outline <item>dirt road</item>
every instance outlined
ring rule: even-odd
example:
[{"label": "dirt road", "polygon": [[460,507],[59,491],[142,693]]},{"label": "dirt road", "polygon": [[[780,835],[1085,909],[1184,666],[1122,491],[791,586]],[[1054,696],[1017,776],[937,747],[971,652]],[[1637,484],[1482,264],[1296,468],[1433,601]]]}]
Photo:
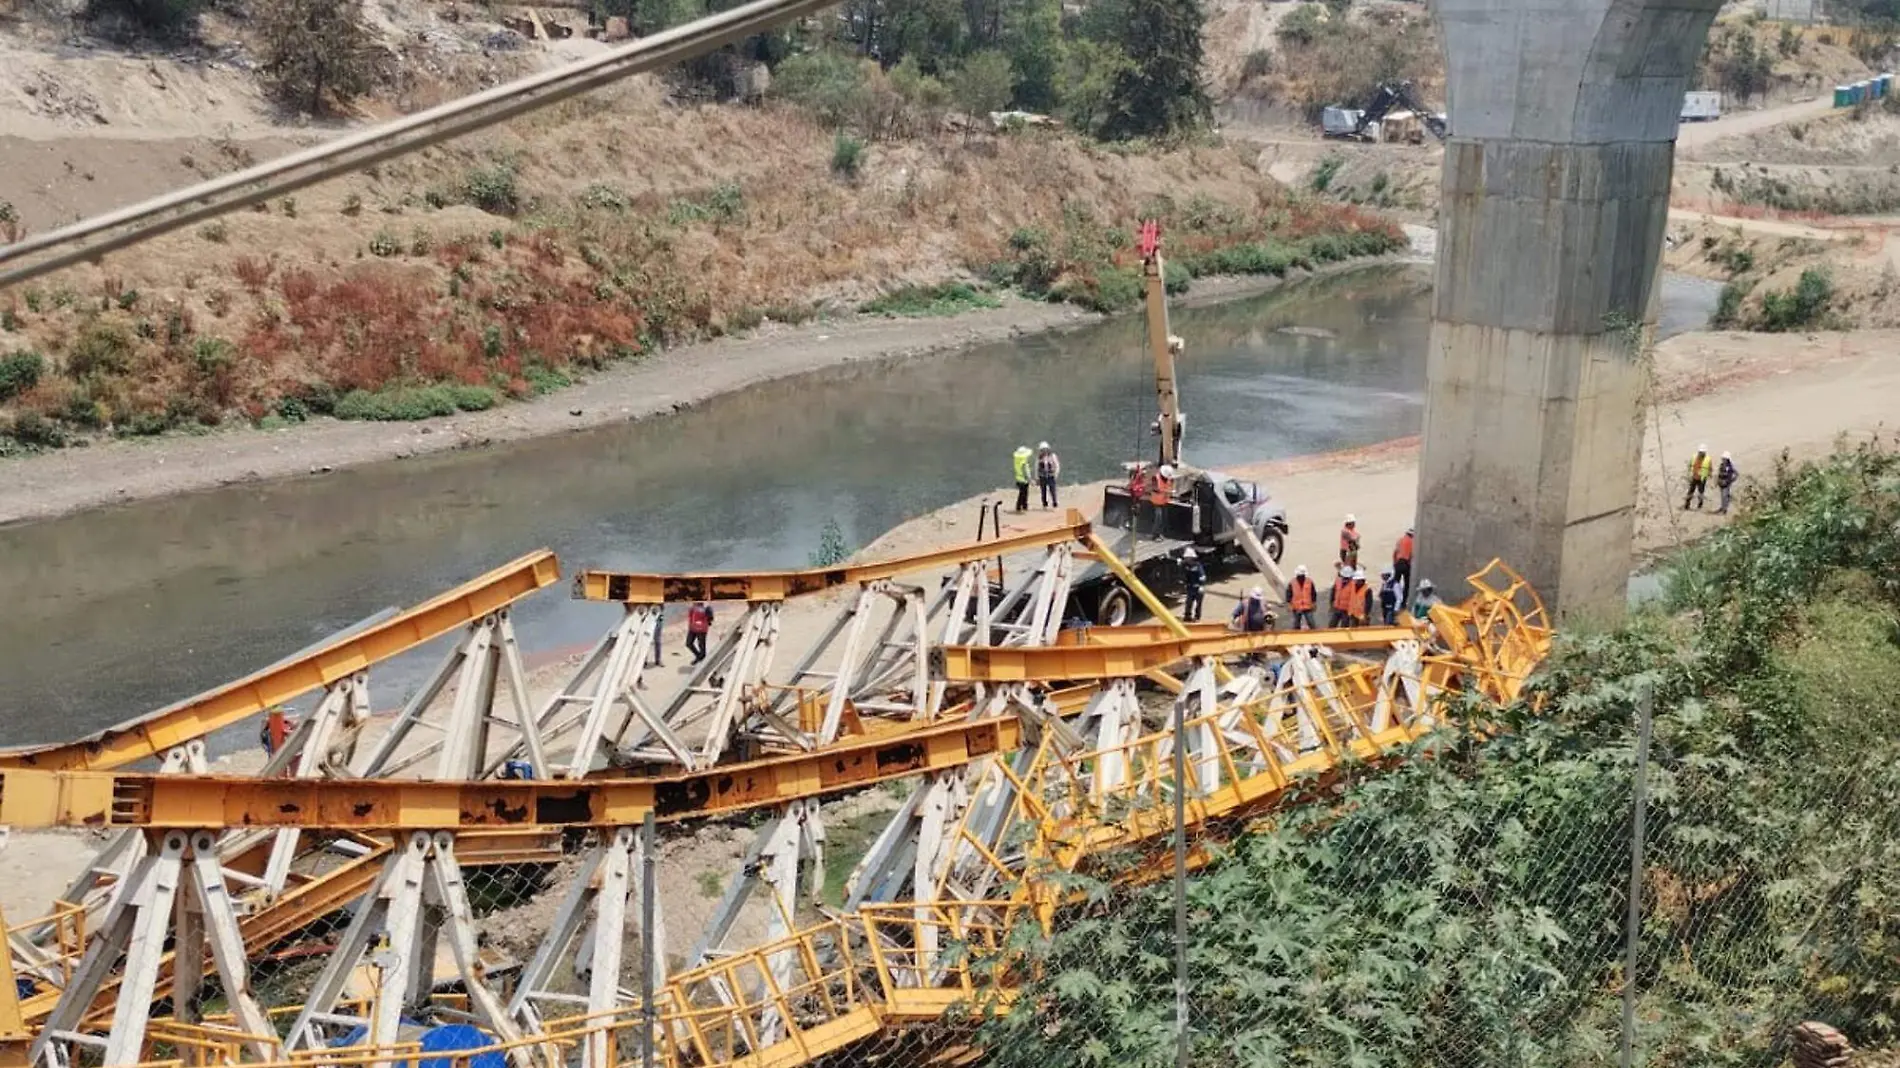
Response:
[{"label": "dirt road", "polygon": [[1677,141],[1678,151],[1699,148],[1727,138],[1743,136],[1788,123],[1817,118],[1833,111],[1832,97],[1822,96],[1814,99],[1757,111],[1731,112],[1713,122],[1683,123],[1679,129]]}]

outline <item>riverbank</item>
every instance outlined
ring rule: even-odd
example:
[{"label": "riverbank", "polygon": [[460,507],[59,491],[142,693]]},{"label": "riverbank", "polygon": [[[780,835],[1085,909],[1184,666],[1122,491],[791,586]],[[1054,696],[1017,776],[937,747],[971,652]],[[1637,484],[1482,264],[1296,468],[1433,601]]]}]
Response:
[{"label": "riverbank", "polygon": [[[193,436],[123,439],[0,461],[0,525],[62,516],[94,508],[247,483],[317,476],[362,465],[532,439],[669,414],[752,386],[839,366],[941,355],[1028,334],[1076,329],[1107,318],[1074,306],[1007,297],[999,308],[973,310],[950,318],[888,319],[866,316],[794,326],[768,325],[750,334],[672,349],[592,375],[583,382],[547,395],[482,411],[401,423],[315,419],[273,430],[235,428]],[[1252,276],[1197,280],[1181,305],[1240,299],[1314,277],[1395,261],[1377,257],[1286,277]],[[1418,262],[1414,251],[1401,262]]]},{"label": "riverbank", "polygon": [[[1718,526],[1713,491],[1704,511],[1681,509],[1686,461],[1698,445],[1732,453],[1745,478],[1768,473],[1783,453],[1796,461],[1825,454],[1841,439],[1893,433],[1898,422],[1891,399],[1900,395],[1900,330],[1787,336],[1716,332],[1683,335],[1661,343],[1656,349],[1657,407],[1645,435],[1634,549],[1638,559],[1670,551]],[[1370,564],[1382,562],[1413,517],[1417,492],[1419,439],[1414,435],[1361,448],[1262,463],[1227,465],[1226,472],[1259,482],[1288,512],[1292,527],[1283,560],[1288,568],[1305,563],[1323,586],[1336,549],[1338,527],[1347,513],[1356,516]],[[1015,491],[1001,487],[916,518],[880,536],[858,553],[867,560],[903,555],[974,538],[980,502],[1002,498],[1004,533],[1045,527],[1055,513],[1037,508],[1018,516],[1007,511]],[[1258,578],[1250,573],[1210,586],[1208,618],[1220,618]],[[1103,482],[1062,487],[1061,502],[1092,518],[1099,513]],[[1449,598],[1467,592],[1457,576],[1432,577]]]}]

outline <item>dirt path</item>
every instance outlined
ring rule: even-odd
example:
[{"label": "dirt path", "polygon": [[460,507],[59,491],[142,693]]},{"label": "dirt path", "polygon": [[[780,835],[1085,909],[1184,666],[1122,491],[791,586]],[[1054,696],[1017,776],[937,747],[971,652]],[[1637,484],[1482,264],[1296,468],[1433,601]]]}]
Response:
[{"label": "dirt path", "polygon": [[1824,95],[1813,99],[1754,112],[1732,112],[1713,122],[1683,123],[1679,129],[1677,141],[1678,150],[1699,148],[1730,137],[1740,137],[1788,123],[1828,115],[1833,109],[1832,97]]}]

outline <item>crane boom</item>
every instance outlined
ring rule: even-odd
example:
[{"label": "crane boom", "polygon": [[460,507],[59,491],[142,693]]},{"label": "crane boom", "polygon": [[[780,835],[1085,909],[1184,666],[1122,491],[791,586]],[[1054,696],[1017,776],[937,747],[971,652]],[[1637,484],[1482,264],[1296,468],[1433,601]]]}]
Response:
[{"label": "crane boom", "polygon": [[1159,464],[1179,465],[1182,427],[1175,362],[1181,343],[1171,335],[1166,297],[1164,261],[1160,251],[1160,232],[1158,222],[1151,220],[1141,226],[1138,248],[1142,255],[1148,337],[1154,361],[1158,416],[1156,426],[1160,439]]}]

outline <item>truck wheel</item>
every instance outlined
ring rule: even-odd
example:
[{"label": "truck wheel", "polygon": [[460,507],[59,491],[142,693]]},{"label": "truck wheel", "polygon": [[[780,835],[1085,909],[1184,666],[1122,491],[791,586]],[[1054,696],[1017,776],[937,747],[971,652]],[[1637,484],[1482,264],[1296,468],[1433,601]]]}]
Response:
[{"label": "truck wheel", "polygon": [[1277,564],[1282,558],[1285,545],[1284,533],[1276,529],[1268,528],[1259,539],[1270,558]]},{"label": "truck wheel", "polygon": [[1097,605],[1095,615],[1095,624],[1103,626],[1122,626],[1127,623],[1132,607],[1132,600],[1128,591],[1123,587],[1117,586],[1103,593]]}]

